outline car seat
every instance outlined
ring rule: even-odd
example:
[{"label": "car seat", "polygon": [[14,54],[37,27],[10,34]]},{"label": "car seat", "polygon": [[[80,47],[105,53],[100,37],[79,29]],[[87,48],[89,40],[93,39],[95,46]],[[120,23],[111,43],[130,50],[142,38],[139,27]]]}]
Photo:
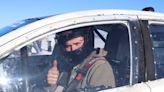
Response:
[{"label": "car seat", "polygon": [[130,64],[129,65],[130,61],[130,53],[129,42],[128,31],[126,27],[122,25],[117,26],[119,25],[115,26],[110,32],[109,31],[106,39],[106,43],[104,49],[108,51],[107,57],[106,57],[109,62],[112,66],[115,77],[116,84],[117,88],[119,86],[127,85],[129,82],[129,76],[130,76],[129,72]]}]

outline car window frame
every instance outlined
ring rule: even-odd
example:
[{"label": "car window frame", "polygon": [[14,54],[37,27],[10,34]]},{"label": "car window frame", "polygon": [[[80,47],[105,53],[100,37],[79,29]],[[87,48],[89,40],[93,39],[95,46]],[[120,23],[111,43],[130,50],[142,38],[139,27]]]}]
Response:
[{"label": "car window frame", "polygon": [[[155,68],[155,70],[154,69],[155,72],[154,75],[155,75],[155,79],[157,79],[157,72],[156,72],[157,70],[156,70],[156,64],[157,64],[157,61],[155,60],[155,57],[154,57],[154,47],[153,47],[153,39],[152,39],[152,35],[150,33],[151,43],[152,43],[152,51],[153,51],[153,61],[154,61],[154,68]],[[164,25],[164,21],[161,20],[159,21],[159,20],[150,20],[148,22],[150,26],[151,24]],[[149,30],[150,31],[150,30]],[[150,32],[151,33],[151,32]]]},{"label": "car window frame", "polygon": [[[134,69],[137,69],[133,67],[137,64],[134,64],[135,60],[133,57],[133,53],[135,55],[133,51],[134,42],[130,40],[134,37],[132,37],[133,33],[132,31],[131,33],[132,28],[131,30],[130,22],[126,20],[110,20],[108,21],[95,22],[87,23],[77,24],[61,28],[53,30],[52,29],[48,29],[51,30],[51,31],[45,34],[40,35],[35,37],[36,38],[30,39],[26,42],[21,44],[14,49],[15,50],[17,50],[32,42],[44,37],[48,36],[48,35],[56,33],[62,31],[74,28],[85,26],[95,25],[108,24],[118,23],[122,23],[126,25],[128,29],[130,46],[130,81],[129,85],[132,85],[136,83],[134,80],[134,78],[137,79],[134,77],[138,76],[136,74],[137,70]],[[13,51],[14,50],[10,50],[10,51],[7,52],[9,53]],[[24,36],[28,38],[28,35],[26,35]]]}]

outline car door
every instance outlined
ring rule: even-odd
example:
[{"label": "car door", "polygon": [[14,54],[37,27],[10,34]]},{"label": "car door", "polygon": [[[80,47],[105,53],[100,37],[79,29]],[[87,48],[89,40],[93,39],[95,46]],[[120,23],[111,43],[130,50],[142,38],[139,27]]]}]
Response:
[{"label": "car door", "polygon": [[[3,51],[1,50],[0,76],[2,81],[1,82],[1,90],[8,92],[40,92],[45,91],[48,85],[46,77],[47,77],[48,70],[52,67],[52,61],[57,58],[60,52],[56,47],[56,34],[59,32],[82,27],[87,27],[91,26],[95,28],[94,33],[94,48],[104,48],[109,53],[106,58],[112,66],[113,70],[115,76],[116,86],[117,87],[128,85],[132,85],[138,82],[138,77],[139,75],[138,70],[139,54],[138,49],[139,43],[138,41],[139,37],[137,32],[138,28],[136,20],[138,19],[134,16],[130,17],[124,16],[120,16],[122,15],[116,16],[111,15],[109,16],[95,16],[75,18],[67,19],[55,22],[46,23],[54,18],[58,19],[58,17],[52,17],[39,21],[35,22],[24,27],[18,29],[8,34],[0,39],[1,41],[6,39],[8,40],[2,44],[1,47]],[[12,34],[14,37],[9,38]]]},{"label": "car door", "polygon": [[[158,91],[163,90],[163,85],[159,84],[162,83],[163,83],[162,80],[164,77],[164,71],[162,67],[163,67],[163,47],[164,49],[163,44],[164,38],[163,40],[164,34],[163,36],[164,28],[164,21],[162,20],[153,20],[155,21],[149,20],[151,21],[148,21],[150,36],[152,45],[153,58],[154,72],[154,77],[155,77],[154,79],[158,81],[158,84],[154,85],[150,84],[150,86],[152,90],[152,92],[154,92]],[[156,89],[156,86],[158,86],[158,89]]]}]

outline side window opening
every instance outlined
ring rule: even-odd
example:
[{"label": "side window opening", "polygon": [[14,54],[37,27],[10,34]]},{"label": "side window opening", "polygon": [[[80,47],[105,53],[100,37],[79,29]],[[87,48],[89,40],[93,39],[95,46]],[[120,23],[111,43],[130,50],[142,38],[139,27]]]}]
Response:
[{"label": "side window opening", "polygon": [[[123,85],[127,85],[129,84],[130,74],[130,51],[129,38],[128,29],[126,25],[122,24],[109,24],[105,25],[101,25],[95,26],[100,35],[97,35],[96,31],[95,34],[95,47],[104,48],[108,53],[106,57],[108,61],[111,65],[112,66],[115,77],[116,87],[123,86]],[[104,40],[105,38],[105,42]]]},{"label": "side window opening", "polygon": [[[13,52],[0,63],[0,73],[0,77],[6,77],[3,75],[12,73],[11,74],[11,78],[11,79],[15,79],[13,77],[15,77],[20,78],[15,80],[14,81],[12,85],[16,85],[17,86],[16,90],[11,89],[9,88],[5,88],[7,89],[14,90],[12,91],[6,91],[9,92],[20,92],[25,89],[21,89],[25,86],[29,86],[29,92],[38,92],[34,90],[36,88],[40,90],[44,90],[44,88],[48,86],[47,81],[47,74],[48,70],[52,67],[52,61],[58,56],[60,52],[56,44],[58,43],[55,40],[56,34],[54,34],[49,36],[42,39],[32,42],[32,43],[25,46],[24,47],[27,51],[26,53],[22,52],[21,48],[20,50],[16,51]],[[105,57],[109,62],[112,66],[116,83],[116,87],[117,87],[130,84],[129,83],[130,69],[130,52],[128,30],[126,26],[125,25],[120,23],[121,24],[112,24],[98,25],[94,25],[95,30],[99,31],[98,32],[98,33],[94,32],[94,48],[104,48],[108,53],[106,57]],[[29,84],[25,85],[22,83],[24,83],[23,78],[24,77],[23,72],[28,72],[27,73],[28,79],[27,79]],[[25,54],[29,55],[25,58],[27,59],[22,59],[22,56],[25,55]],[[24,65],[28,68],[26,71],[23,70]],[[28,61],[25,64],[24,61]],[[8,69],[9,70],[4,70],[4,69]],[[10,76],[10,75],[6,75],[6,76]],[[99,36],[101,35],[102,37]],[[5,71],[6,73],[3,72]]]},{"label": "side window opening", "polygon": [[127,85],[129,84],[130,64],[130,50],[129,41],[128,30],[126,26],[121,24],[117,24],[119,25],[113,25],[113,26],[109,32],[108,33],[106,41],[105,48],[108,52],[109,54],[107,56],[108,61],[110,62],[113,68],[113,70],[115,74],[116,82],[116,86],[120,86]]},{"label": "side window opening", "polygon": [[[95,37],[94,41],[95,39],[94,44],[94,48],[104,48],[105,45],[105,41],[107,36],[107,32],[100,29],[96,29],[98,30],[94,31],[94,37],[95,35],[94,39]],[[96,44],[96,42],[99,42],[99,44]]]}]

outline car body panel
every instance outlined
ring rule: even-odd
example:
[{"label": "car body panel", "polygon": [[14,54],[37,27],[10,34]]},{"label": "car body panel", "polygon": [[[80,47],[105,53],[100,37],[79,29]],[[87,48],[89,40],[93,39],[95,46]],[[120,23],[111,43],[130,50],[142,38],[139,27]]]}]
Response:
[{"label": "car body panel", "polygon": [[164,84],[164,79],[161,79],[153,81],[139,83],[135,85],[131,86],[128,86],[120,87],[112,89],[101,91],[99,92],[163,92],[160,90],[164,90],[163,86]]}]

